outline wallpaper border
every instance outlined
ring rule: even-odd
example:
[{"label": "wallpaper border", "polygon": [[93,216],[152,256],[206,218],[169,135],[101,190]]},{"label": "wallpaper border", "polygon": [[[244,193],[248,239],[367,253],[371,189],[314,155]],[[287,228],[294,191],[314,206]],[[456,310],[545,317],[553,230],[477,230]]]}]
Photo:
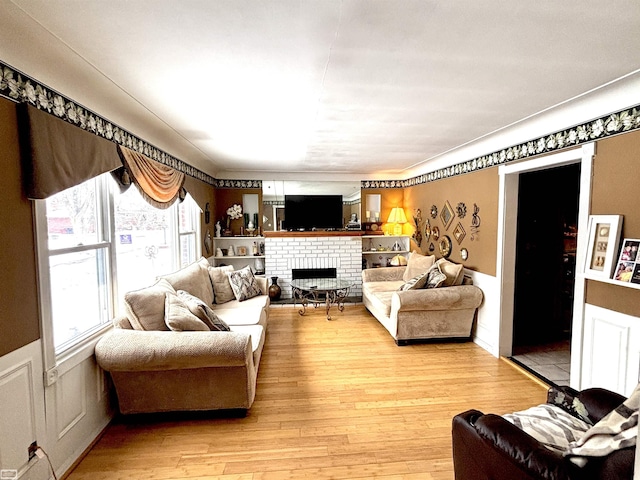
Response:
[{"label": "wallpaper border", "polygon": [[373,180],[361,182],[361,188],[367,189],[404,188],[414,186],[495,166],[543,154],[557,151],[612,136],[640,129],[640,104],[632,107],[553,133],[482,156],[450,166],[404,180]]}]

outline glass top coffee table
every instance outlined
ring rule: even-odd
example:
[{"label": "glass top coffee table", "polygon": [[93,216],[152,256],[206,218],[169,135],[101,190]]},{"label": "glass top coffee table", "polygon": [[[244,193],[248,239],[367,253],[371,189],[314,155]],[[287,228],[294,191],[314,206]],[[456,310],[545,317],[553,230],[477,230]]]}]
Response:
[{"label": "glass top coffee table", "polygon": [[353,285],[353,282],[338,278],[317,278],[313,279],[299,279],[291,281],[292,292],[295,306],[297,298],[301,301],[302,307],[299,311],[299,315],[305,315],[308,304],[313,304],[315,309],[320,304],[326,305],[326,310],[327,320],[331,320],[330,311],[330,306],[336,304],[340,312],[344,310],[344,301]]}]

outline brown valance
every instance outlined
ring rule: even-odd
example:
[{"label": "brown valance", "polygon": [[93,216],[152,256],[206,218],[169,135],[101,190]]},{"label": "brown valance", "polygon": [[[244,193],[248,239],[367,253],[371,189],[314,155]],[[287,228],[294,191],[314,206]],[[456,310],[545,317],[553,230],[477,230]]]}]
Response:
[{"label": "brown valance", "polygon": [[185,174],[169,167],[152,160],[144,155],[124,147],[118,145],[118,152],[127,171],[145,199],[156,208],[165,209],[172,205],[179,198],[185,179]]},{"label": "brown valance", "polygon": [[104,173],[111,171],[121,166],[114,143],[82,129],[28,104],[19,104],[17,108],[21,125],[20,129],[23,171],[23,181],[27,197],[33,199],[43,199]]}]

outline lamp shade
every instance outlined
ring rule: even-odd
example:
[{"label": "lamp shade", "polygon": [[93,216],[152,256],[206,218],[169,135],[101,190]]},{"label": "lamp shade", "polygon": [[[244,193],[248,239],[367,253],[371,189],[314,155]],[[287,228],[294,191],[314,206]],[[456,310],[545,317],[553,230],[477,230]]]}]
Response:
[{"label": "lamp shade", "polygon": [[391,212],[388,218],[388,223],[395,223],[402,224],[407,223],[407,219],[404,211],[403,208],[399,207],[394,207],[391,211]]}]

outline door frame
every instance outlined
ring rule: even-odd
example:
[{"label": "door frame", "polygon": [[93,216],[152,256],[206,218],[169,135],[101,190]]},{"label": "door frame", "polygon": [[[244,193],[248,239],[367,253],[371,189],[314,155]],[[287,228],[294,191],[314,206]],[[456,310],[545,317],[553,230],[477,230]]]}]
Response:
[{"label": "door frame", "polygon": [[584,313],[585,280],[578,267],[583,264],[586,248],[588,218],[590,209],[592,165],[595,152],[595,142],[584,145],[580,148],[499,167],[499,192],[497,246],[497,260],[496,271],[500,288],[500,319],[498,349],[500,356],[512,356],[515,279],[516,242],[517,226],[519,183],[519,174],[549,169],[577,163],[581,163],[580,180],[580,189],[578,205],[578,229],[571,348],[571,368],[570,383],[572,387],[579,389],[581,365]]}]

